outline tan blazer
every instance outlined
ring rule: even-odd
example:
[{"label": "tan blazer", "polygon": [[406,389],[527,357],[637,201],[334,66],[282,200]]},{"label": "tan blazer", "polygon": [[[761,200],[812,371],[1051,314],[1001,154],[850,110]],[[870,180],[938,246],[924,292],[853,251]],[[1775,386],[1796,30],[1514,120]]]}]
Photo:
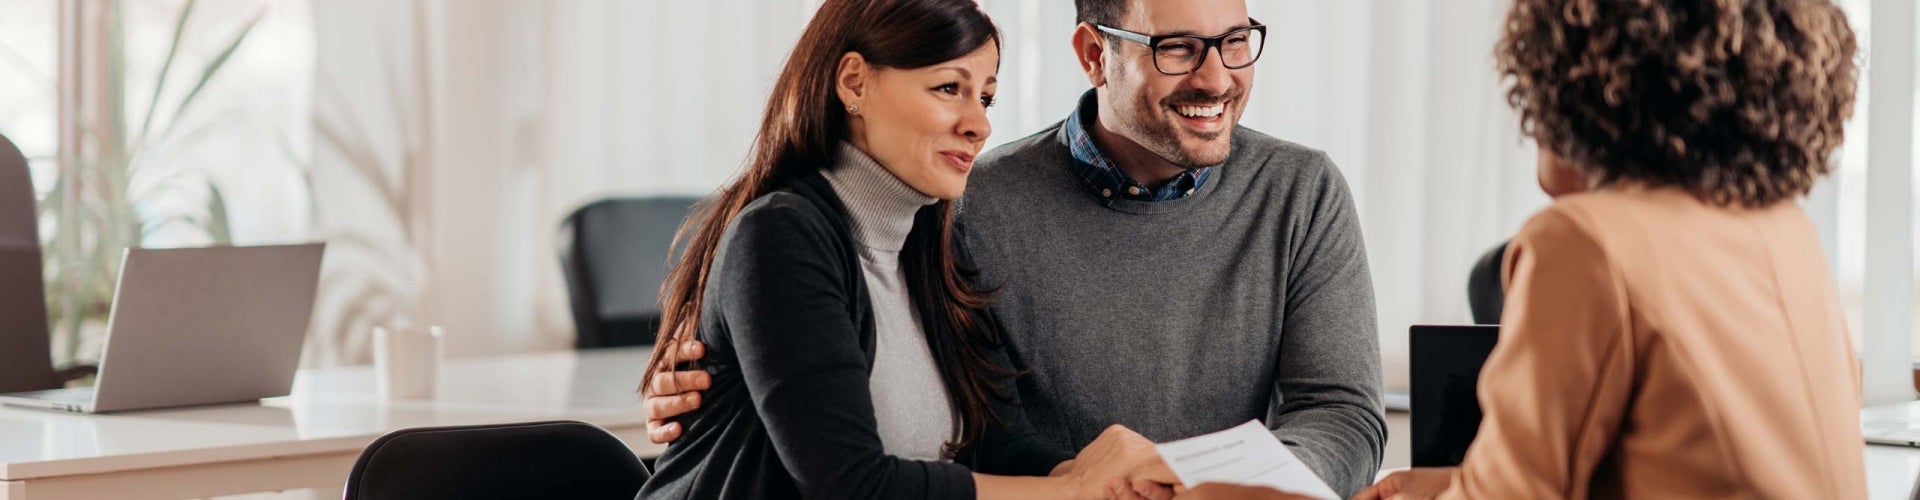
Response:
[{"label": "tan blazer", "polygon": [[1507,294],[1499,342],[1482,373],[1478,392],[1486,416],[1447,496],[1453,498],[1751,498],[1852,499],[1865,497],[1858,365],[1814,226],[1794,202],[1761,209],[1716,208],[1678,190],[1622,187],[1562,198],[1529,221],[1510,246],[1505,261]]}]

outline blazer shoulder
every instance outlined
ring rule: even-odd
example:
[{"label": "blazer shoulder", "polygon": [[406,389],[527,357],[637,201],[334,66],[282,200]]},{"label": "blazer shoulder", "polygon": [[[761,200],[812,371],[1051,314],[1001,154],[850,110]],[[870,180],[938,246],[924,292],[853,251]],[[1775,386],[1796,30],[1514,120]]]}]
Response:
[{"label": "blazer shoulder", "polygon": [[828,256],[837,246],[834,242],[845,237],[834,221],[834,214],[818,200],[790,190],[779,190],[761,196],[748,204],[730,221],[719,249],[724,253],[747,251],[760,254],[770,252],[787,253],[807,249]]}]

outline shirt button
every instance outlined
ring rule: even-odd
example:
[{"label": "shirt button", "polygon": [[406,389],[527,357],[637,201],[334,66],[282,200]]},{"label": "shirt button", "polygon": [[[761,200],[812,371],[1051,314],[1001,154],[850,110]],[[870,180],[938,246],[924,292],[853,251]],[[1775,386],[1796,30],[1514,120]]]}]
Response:
[{"label": "shirt button", "polygon": [[1140,188],[1136,186],[1128,186],[1128,193],[1132,195],[1136,195],[1136,196],[1140,194]]},{"label": "shirt button", "polygon": [[1101,193],[1103,198],[1104,197],[1111,197],[1112,193],[1111,189],[1102,189]]}]

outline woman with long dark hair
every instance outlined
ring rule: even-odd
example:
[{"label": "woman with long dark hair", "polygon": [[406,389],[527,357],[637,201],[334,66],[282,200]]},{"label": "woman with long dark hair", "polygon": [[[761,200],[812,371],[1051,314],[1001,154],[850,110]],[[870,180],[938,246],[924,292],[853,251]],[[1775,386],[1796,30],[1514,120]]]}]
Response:
[{"label": "woman with long dark hair", "polygon": [[1152,455],[1151,442],[1117,425],[1075,458],[1034,437],[1018,404],[1009,363],[988,308],[988,292],[977,288],[951,237],[953,206],[991,129],[985,114],[996,88],[1000,46],[998,31],[972,0],[827,0],[807,26],[774,88],[745,171],[681,229],[685,252],[663,285],[663,324],[641,387],[664,383],[670,348],[695,339],[707,347],[702,366],[712,381],[698,410],[679,418],[685,432],[661,457],[643,498],[849,498],[1102,497],[1107,483]]}]

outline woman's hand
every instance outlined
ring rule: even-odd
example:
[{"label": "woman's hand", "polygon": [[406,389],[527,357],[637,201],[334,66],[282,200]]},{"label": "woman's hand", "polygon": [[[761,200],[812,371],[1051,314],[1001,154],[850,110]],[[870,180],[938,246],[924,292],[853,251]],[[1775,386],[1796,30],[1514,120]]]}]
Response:
[{"label": "woman's hand", "polygon": [[1112,487],[1116,485],[1116,480],[1125,481],[1130,473],[1144,464],[1159,460],[1153,442],[1125,427],[1117,424],[1109,427],[1092,443],[1086,446],[1071,462],[1063,476],[1071,481],[1074,498],[1106,498],[1118,494]]},{"label": "woman's hand", "polygon": [[1417,500],[1433,498],[1451,487],[1457,467],[1443,467],[1439,468],[1416,468],[1392,473],[1385,478],[1356,495],[1353,500]]},{"label": "woman's hand", "polygon": [[1125,500],[1168,500],[1174,498],[1176,493],[1183,491],[1180,487],[1180,481],[1163,459],[1156,454],[1153,458],[1137,466],[1123,478],[1116,478],[1109,485],[1110,499]]},{"label": "woman's hand", "polygon": [[1174,498],[1178,500],[1298,500],[1314,500],[1314,498],[1263,487],[1224,484],[1218,483],[1206,483],[1185,492]]}]

